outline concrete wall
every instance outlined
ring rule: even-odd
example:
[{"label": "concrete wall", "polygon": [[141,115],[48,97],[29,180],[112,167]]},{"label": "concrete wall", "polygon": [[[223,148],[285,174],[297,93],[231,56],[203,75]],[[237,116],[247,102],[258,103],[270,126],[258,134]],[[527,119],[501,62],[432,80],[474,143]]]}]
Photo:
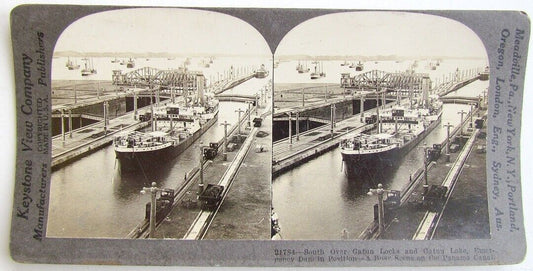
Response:
[{"label": "concrete wall", "polygon": [[[126,98],[122,97],[117,99],[109,100],[108,103],[109,116],[112,118],[122,115],[126,113]],[[103,117],[103,109],[104,111],[103,101],[99,103],[82,107],[72,110],[72,113],[79,114],[87,114],[96,116]]]},{"label": "concrete wall", "polygon": [[[336,104],[336,108],[335,112],[337,121],[351,117],[354,113],[353,101],[344,101]],[[326,120],[329,121],[331,116],[331,108],[328,104],[326,106],[310,110],[300,113],[301,116],[308,116]]]},{"label": "concrete wall", "polygon": [[[95,120],[88,119],[77,117],[73,117],[72,120],[72,126],[73,130],[92,124],[96,122]],[[52,130],[52,136],[53,136],[61,134],[61,118],[59,117],[53,117],[51,122]],[[65,132],[69,132],[68,116],[66,113],[64,120],[63,118]]]},{"label": "concrete wall", "polygon": [[[275,120],[274,118],[273,123],[273,137],[272,137],[274,142],[285,138],[288,138],[289,134],[288,120]],[[299,129],[300,133],[313,129],[320,126],[325,124],[307,120],[299,120]],[[293,137],[296,133],[296,121],[294,118],[291,122]]]}]

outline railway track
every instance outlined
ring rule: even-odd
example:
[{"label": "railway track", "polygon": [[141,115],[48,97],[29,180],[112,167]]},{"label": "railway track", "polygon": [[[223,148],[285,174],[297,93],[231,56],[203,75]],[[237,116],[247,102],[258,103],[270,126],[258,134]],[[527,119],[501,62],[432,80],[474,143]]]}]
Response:
[{"label": "railway track", "polygon": [[433,237],[437,228],[443,213],[456,185],[458,178],[464,167],[466,161],[471,153],[474,144],[475,138],[479,131],[478,128],[471,136],[465,145],[462,151],[457,158],[441,185],[448,188],[447,192],[445,196],[446,199],[441,209],[436,212],[432,211],[426,211],[424,217],[420,223],[417,230],[413,236],[412,240],[431,240]]}]

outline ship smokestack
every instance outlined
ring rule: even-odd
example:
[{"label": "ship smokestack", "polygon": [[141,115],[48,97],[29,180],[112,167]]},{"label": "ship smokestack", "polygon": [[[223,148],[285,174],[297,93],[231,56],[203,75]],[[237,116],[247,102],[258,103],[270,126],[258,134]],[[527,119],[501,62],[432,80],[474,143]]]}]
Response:
[{"label": "ship smokestack", "polygon": [[429,92],[431,85],[431,81],[429,77],[430,76],[424,76],[422,79],[422,99],[425,107],[429,107]]},{"label": "ship smokestack", "polygon": [[205,91],[205,78],[203,74],[199,74],[197,75],[196,76],[196,84],[197,92],[198,102],[203,105],[205,102],[204,89]]}]

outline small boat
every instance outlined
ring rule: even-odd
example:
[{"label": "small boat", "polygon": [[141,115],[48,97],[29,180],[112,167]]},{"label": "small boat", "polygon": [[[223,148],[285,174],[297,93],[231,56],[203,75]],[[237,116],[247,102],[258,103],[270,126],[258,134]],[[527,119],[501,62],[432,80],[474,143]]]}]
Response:
[{"label": "small boat", "polygon": [[306,73],[310,71],[310,68],[307,67],[307,63],[304,67],[304,65],[299,63],[298,66],[297,71],[298,69],[298,73]]},{"label": "small boat", "polygon": [[355,68],[356,71],[362,71],[364,69],[364,65],[363,63],[359,61]]},{"label": "small boat", "polygon": [[84,67],[81,71],[81,75],[84,76],[89,76],[97,73],[97,71],[94,67],[92,59],[83,58],[82,60],[84,60]]},{"label": "small boat", "polygon": [[127,63],[126,67],[129,68],[134,68],[135,66],[135,61],[131,58],[130,58]]},{"label": "small boat", "polygon": [[313,62],[315,65],[314,70],[315,71],[310,74],[310,79],[318,79],[326,76],[326,75],[323,71],[323,67],[321,63],[319,62]]},{"label": "small boat", "polygon": [[80,68],[80,65],[76,63],[73,62],[68,58],[66,65],[66,66],[68,69],[69,70],[75,70]]}]

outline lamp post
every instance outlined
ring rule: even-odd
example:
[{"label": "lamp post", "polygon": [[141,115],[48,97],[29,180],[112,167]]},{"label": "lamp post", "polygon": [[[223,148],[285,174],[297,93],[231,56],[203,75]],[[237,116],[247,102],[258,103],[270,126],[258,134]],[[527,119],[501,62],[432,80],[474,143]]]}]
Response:
[{"label": "lamp post", "polygon": [[473,122],[473,112],[475,103],[470,103],[470,127],[472,128],[474,127]]},{"label": "lamp post", "polygon": [[108,102],[106,101],[104,101],[103,106],[104,123],[104,135],[108,134],[107,133],[108,119]]},{"label": "lamp post", "polygon": [[64,109],[61,109],[61,131],[63,144],[65,141],[65,132],[64,115]]},{"label": "lamp post", "polygon": [[299,119],[299,113],[297,110],[296,115],[296,141],[299,141],[299,131],[300,133],[299,124],[300,120]]},{"label": "lamp post", "polygon": [[463,110],[462,110],[458,112],[457,113],[461,115],[460,128],[460,134],[462,138],[463,135],[463,115],[466,114],[467,114],[467,112]]},{"label": "lamp post", "polygon": [[239,108],[238,110],[235,110],[235,112],[238,112],[238,123],[237,121],[238,127],[238,136],[240,140],[241,132],[241,113],[245,112],[245,111]]},{"label": "lamp post", "polygon": [[427,191],[429,186],[428,183],[428,178],[427,174],[429,161],[428,160],[428,150],[430,149],[429,145],[428,147],[424,141],[423,151],[424,157],[423,164],[424,162],[424,183],[423,187],[424,193],[425,195]]},{"label": "lamp post", "polygon": [[384,212],[383,195],[385,191],[381,183],[379,183],[377,187],[377,189],[369,189],[368,195],[372,196],[373,195],[377,195],[378,199],[378,235],[382,234],[384,230]]},{"label": "lamp post", "polygon": [[333,139],[334,135],[335,117],[335,112],[336,108],[335,104],[333,104],[331,105],[330,114],[330,124],[331,122],[330,133],[331,139]]},{"label": "lamp post", "polygon": [[223,160],[226,161],[227,159],[227,126],[231,125],[226,121],[224,121],[224,123],[219,124],[224,126],[224,135],[223,152]]},{"label": "lamp post", "polygon": [[250,127],[251,125],[250,116],[251,118],[251,109],[252,103],[250,102],[248,102],[247,118],[247,127]]},{"label": "lamp post", "polygon": [[73,131],[71,130],[73,130],[72,123],[72,111],[70,108],[68,111],[68,117],[69,133],[69,138],[72,138]]},{"label": "lamp post", "polygon": [[449,162],[450,160],[450,128],[453,127],[449,122],[443,126],[447,128],[447,132],[446,155],[446,161]]},{"label": "lamp post", "polygon": [[204,181],[203,170],[205,157],[204,152],[204,148],[209,147],[207,146],[202,144],[202,142],[200,142],[200,147],[199,145],[200,151],[199,168],[200,168],[199,172],[200,176],[200,181],[198,185],[198,195],[202,194],[204,190]]},{"label": "lamp post", "polygon": [[154,230],[155,232],[156,216],[156,198],[157,192],[159,192],[163,190],[161,189],[156,187],[156,182],[152,182],[150,187],[143,187],[140,193],[144,195],[148,192],[150,193],[151,197],[150,215],[149,234],[149,238],[153,238]]},{"label": "lamp post", "polygon": [[288,120],[289,136],[289,145],[292,145],[292,112],[288,112]]}]

